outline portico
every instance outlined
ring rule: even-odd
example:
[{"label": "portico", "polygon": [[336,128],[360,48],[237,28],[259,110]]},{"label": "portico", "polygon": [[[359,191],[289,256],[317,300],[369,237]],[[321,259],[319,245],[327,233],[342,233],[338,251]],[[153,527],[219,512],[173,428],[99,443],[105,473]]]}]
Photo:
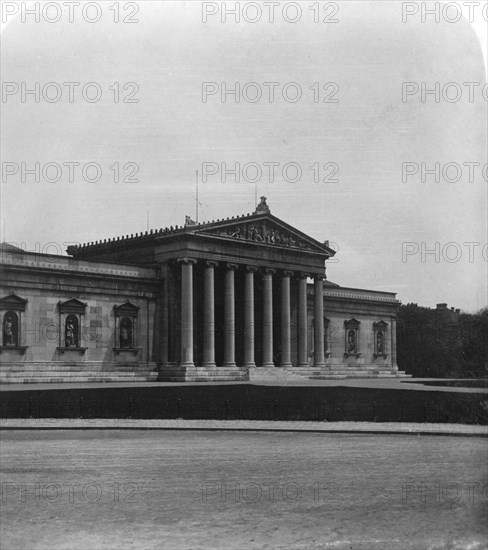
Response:
[{"label": "portico", "polygon": [[[180,297],[166,315],[163,307],[161,330],[161,378],[173,378],[191,372],[203,377],[207,374],[235,377],[247,376],[249,370],[268,368],[290,369],[301,364],[309,366],[310,352],[307,335],[307,280],[312,278],[318,297],[315,304],[318,320],[314,330],[316,341],[313,363],[318,369],[324,366],[323,343],[324,339],[322,285],[325,275],[325,261],[334,254],[333,250],[290,227],[272,216],[264,198],[252,215],[204,224],[193,224],[190,219],[179,232],[180,257],[167,258],[161,266],[162,275],[168,282],[167,289],[168,295]],[[172,340],[172,334],[180,344],[167,350],[163,347]]]},{"label": "portico", "polygon": [[[307,275],[299,271],[295,273],[285,269],[251,266],[246,263],[231,263],[184,257],[166,267],[172,272],[170,279],[180,284],[180,304],[179,315],[181,322],[179,358],[176,349],[168,355],[168,363],[176,363],[183,367],[214,367],[219,364],[224,368],[243,367],[290,367],[308,363],[307,314],[307,304],[306,295],[300,299],[298,294],[306,287]],[[318,367],[324,366],[323,340],[324,336],[322,300],[316,299],[315,306],[317,323],[314,327],[315,348],[314,365]],[[322,283],[325,275],[314,274],[313,279],[316,294],[319,298],[323,294]],[[174,311],[174,315],[165,321],[161,330],[166,334],[170,325],[178,321],[178,311]],[[162,339],[163,345],[168,339],[165,335]],[[201,319],[203,331],[198,328]],[[291,344],[300,341],[300,347]],[[292,317],[291,304],[295,305]],[[293,322],[295,316],[299,320]]]}]

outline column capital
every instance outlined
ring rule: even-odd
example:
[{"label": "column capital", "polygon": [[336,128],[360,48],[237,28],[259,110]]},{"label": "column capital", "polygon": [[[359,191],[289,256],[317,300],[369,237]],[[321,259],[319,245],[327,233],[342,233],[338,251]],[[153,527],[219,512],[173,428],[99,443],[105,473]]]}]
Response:
[{"label": "column capital", "polygon": [[292,277],[294,274],[294,272],[289,270],[283,270],[282,273],[283,277]]},{"label": "column capital", "polygon": [[208,260],[204,262],[206,267],[210,267],[214,268],[217,267],[219,262],[212,260]]},{"label": "column capital", "polygon": [[325,274],[315,274],[313,275],[314,281],[315,281],[319,282],[324,280],[325,278]]},{"label": "column capital", "polygon": [[181,258],[178,258],[177,261],[179,263],[190,264],[196,264],[197,262],[197,260],[193,258],[185,257]]},{"label": "column capital", "polygon": [[297,272],[296,274],[298,278],[303,279],[309,278],[310,276],[310,274],[309,273],[301,272]]},{"label": "column capital", "polygon": [[234,270],[238,269],[238,264],[232,263],[226,263],[226,268],[229,270]]},{"label": "column capital", "polygon": [[276,269],[271,268],[267,268],[267,267],[263,269],[263,273],[266,274],[274,274],[276,273]]},{"label": "column capital", "polygon": [[246,266],[246,271],[253,273],[257,272],[258,268],[255,266],[248,266],[250,265]]}]

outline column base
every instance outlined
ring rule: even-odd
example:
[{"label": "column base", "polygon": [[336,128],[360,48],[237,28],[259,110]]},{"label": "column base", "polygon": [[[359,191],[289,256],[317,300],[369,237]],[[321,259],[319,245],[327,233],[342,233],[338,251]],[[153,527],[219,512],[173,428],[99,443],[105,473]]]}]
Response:
[{"label": "column base", "polygon": [[271,368],[275,367],[275,364],[272,362],[265,362],[260,365],[259,368]]},{"label": "column base", "polygon": [[280,368],[292,368],[293,366],[291,362],[285,362],[287,363],[282,363],[280,364]]},{"label": "column base", "polygon": [[182,362],[178,364],[179,367],[192,368],[196,367],[193,361],[191,362]]},{"label": "column base", "polygon": [[208,368],[216,368],[216,363],[214,362],[203,362],[201,366],[201,367]]},{"label": "column base", "polygon": [[236,368],[237,366],[235,362],[224,362],[222,365],[222,367],[227,368]]},{"label": "column base", "polygon": [[317,369],[325,368],[325,366],[326,366],[324,362],[320,363],[317,363],[312,366]]},{"label": "column base", "polygon": [[306,368],[310,367],[310,364],[307,362],[302,362],[297,365],[299,369],[300,368]]},{"label": "column base", "polygon": [[256,368],[256,366],[255,362],[246,362],[242,364],[242,368],[247,368],[245,369],[252,368]]}]

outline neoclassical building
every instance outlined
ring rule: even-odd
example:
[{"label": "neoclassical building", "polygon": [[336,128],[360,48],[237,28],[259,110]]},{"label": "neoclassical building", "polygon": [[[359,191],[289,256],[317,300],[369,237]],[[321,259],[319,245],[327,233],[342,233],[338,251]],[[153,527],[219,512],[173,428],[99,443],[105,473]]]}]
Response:
[{"label": "neoclassical building", "polygon": [[264,196],[253,214],[197,224],[187,217],[184,225],[67,248],[68,257],[27,252],[7,244],[2,245],[0,304],[2,339],[0,349],[0,382],[89,381],[172,381],[265,380],[284,379],[406,376],[396,365],[396,315],[399,304],[394,293],[345,288],[326,280],[325,263],[335,254],[326,241],[321,243],[272,215]]}]

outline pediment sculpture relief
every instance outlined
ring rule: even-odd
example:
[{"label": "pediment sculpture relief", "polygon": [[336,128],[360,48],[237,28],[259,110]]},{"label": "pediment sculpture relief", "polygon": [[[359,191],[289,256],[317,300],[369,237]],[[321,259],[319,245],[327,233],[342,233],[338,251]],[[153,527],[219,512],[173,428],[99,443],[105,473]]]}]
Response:
[{"label": "pediment sculpture relief", "polygon": [[216,230],[210,233],[225,237],[252,241],[258,243],[272,244],[274,245],[312,250],[313,248],[310,244],[294,235],[279,228],[262,223],[254,224],[239,224]]}]

